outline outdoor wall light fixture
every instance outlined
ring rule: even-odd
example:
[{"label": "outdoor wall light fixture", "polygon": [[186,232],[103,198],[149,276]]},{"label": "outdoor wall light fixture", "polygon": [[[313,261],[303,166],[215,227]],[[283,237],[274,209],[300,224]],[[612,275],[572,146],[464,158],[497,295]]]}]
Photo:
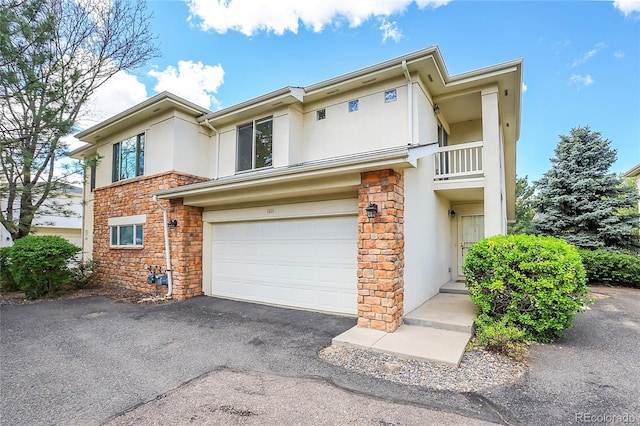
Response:
[{"label": "outdoor wall light fixture", "polygon": [[450,219],[454,219],[456,216],[456,212],[453,210],[448,210],[448,215]]},{"label": "outdoor wall light fixture", "polygon": [[169,221],[168,222],[167,224],[169,228],[174,229],[177,227],[177,221],[178,220],[174,219]]},{"label": "outdoor wall light fixture", "polygon": [[435,104],[433,109],[435,114],[438,115],[440,114],[440,109],[438,105],[436,104]]},{"label": "outdoor wall light fixture", "polygon": [[367,217],[370,218],[375,218],[377,215],[378,210],[378,206],[377,205],[373,203],[369,203],[368,207],[366,207]]}]

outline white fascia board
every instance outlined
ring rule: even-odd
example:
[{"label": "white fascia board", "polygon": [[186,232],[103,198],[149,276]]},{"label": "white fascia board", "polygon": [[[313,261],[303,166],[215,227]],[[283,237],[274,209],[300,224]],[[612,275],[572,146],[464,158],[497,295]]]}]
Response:
[{"label": "white fascia board", "polygon": [[297,87],[286,87],[281,89],[221,110],[216,112],[210,113],[198,118],[198,122],[202,124],[208,121],[215,124],[216,121],[231,120],[235,116],[251,110],[255,110],[266,107],[275,107],[284,104],[290,104],[296,102],[303,102],[305,92],[303,88]]},{"label": "white fascia board", "polygon": [[[378,170],[385,168],[403,168],[414,167],[408,145],[395,148],[370,152],[354,155],[334,158],[284,167],[245,173],[205,182],[158,191],[154,193],[161,199],[170,199],[201,195],[218,191],[227,191],[231,189],[240,189],[265,185],[282,184],[302,179],[318,178],[351,173]],[[417,156],[419,151],[415,151]]]},{"label": "white fascia board", "polygon": [[[342,84],[349,81],[373,74],[377,73],[383,70],[394,67],[400,67],[404,59],[409,63],[418,59],[423,59],[428,56],[436,54],[439,55],[439,50],[436,45],[411,53],[395,58],[355,71],[327,80],[311,85],[305,87],[305,92],[310,93],[322,90],[326,90],[334,86]],[[403,73],[400,68],[398,68],[399,75]]]},{"label": "white fascia board", "polygon": [[93,126],[76,134],[75,137],[83,142],[94,143],[84,139],[95,133],[129,118],[134,115],[153,107],[157,104],[163,102],[169,102],[177,107],[188,111],[196,115],[203,115],[211,112],[210,110],[195,104],[169,92],[165,91],[146,100]]},{"label": "white fascia board", "polygon": [[622,174],[623,177],[631,177],[640,176],[640,164],[639,164],[634,167],[633,167],[628,171]]},{"label": "white fascia board", "polygon": [[87,143],[84,143],[83,145],[67,153],[67,156],[73,158],[77,159],[81,159],[84,157],[78,154],[80,154],[85,152],[86,151],[95,151],[96,147],[95,145]]}]

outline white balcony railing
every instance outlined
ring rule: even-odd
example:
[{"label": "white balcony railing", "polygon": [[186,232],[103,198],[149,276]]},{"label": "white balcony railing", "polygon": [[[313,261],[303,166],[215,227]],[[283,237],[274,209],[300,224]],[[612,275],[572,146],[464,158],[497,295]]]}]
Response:
[{"label": "white balcony railing", "polygon": [[440,147],[434,157],[434,178],[436,181],[440,180],[479,176],[483,176],[483,141]]}]

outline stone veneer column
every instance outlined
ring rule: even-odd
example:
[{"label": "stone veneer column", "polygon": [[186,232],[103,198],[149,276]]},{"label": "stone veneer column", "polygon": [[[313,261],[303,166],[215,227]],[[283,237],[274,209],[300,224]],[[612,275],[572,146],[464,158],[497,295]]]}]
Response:
[{"label": "stone veneer column", "polygon": [[[402,323],[404,294],[404,190],[403,171],[380,170],[362,173],[358,199],[359,205],[358,225],[359,229],[358,254],[358,326],[391,332],[395,331]],[[378,204],[378,214],[376,218],[368,219],[366,209],[370,202]]]}]

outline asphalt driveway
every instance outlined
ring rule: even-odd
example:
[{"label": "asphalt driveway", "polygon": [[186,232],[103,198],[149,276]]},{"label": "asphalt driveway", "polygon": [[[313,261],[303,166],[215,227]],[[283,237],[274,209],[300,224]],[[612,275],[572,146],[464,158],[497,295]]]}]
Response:
[{"label": "asphalt driveway", "polygon": [[[156,412],[173,397],[183,414],[191,412],[189,404],[211,403],[217,398],[232,397],[234,389],[246,389],[245,405],[222,404],[208,420],[194,416],[180,420],[164,417],[164,424],[190,423],[209,424],[228,422],[231,413],[237,424],[275,424],[285,422],[251,417],[252,411],[233,407],[269,404],[272,409],[278,404],[289,410],[298,405],[303,416],[305,401],[324,409],[314,413],[315,424],[340,424],[339,418],[361,419],[354,424],[422,424],[431,414],[442,423],[459,424],[461,419],[449,413],[465,416],[464,423],[482,421],[532,424],[573,423],[585,416],[635,416],[636,423],[640,414],[637,359],[640,354],[640,291],[625,289],[601,289],[606,296],[577,318],[576,327],[557,343],[533,347],[530,358],[531,372],[512,386],[489,389],[478,394],[464,394],[404,386],[350,372],[320,361],[315,352],[329,345],[331,338],[354,325],[355,319],[203,297],[165,305],[131,305],[97,297],[15,306],[0,307],[1,390],[1,424],[24,425],[57,424],[102,424],[135,407],[135,423],[145,423],[144,408]],[[288,403],[269,401],[253,390],[257,382],[281,389],[296,389]],[[343,410],[349,417],[333,417]]]}]

